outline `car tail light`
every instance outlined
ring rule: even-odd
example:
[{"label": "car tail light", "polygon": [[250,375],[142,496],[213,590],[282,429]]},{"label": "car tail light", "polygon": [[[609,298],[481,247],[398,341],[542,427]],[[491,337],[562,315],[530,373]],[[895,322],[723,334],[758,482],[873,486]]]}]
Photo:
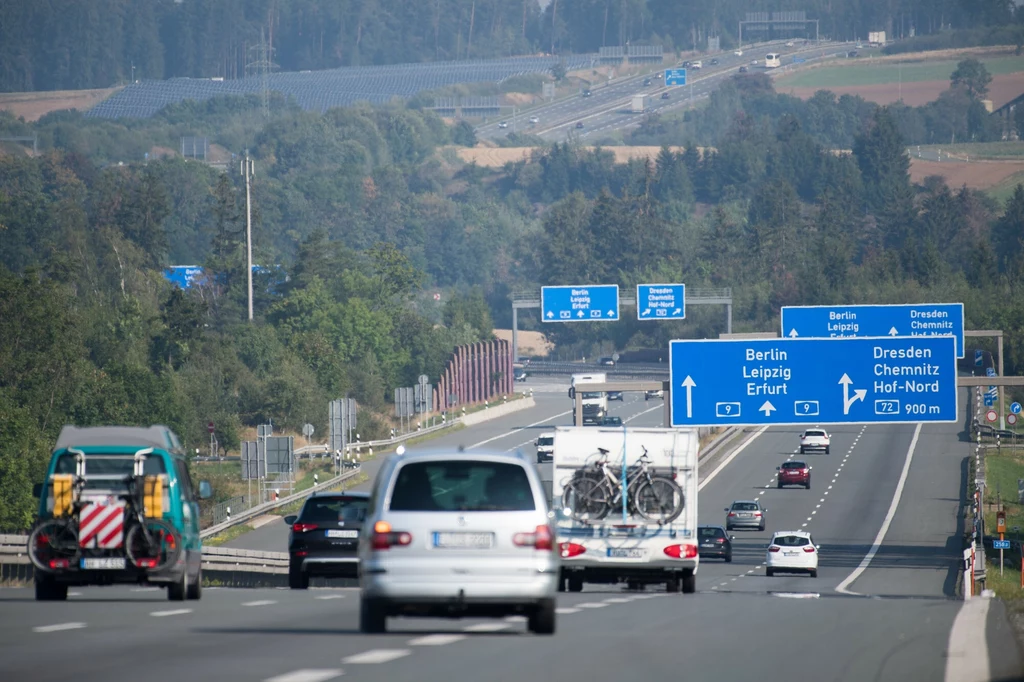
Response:
[{"label": "car tail light", "polygon": [[669,557],[678,559],[685,558],[693,558],[697,556],[698,552],[697,547],[691,544],[683,544],[679,545],[671,545],[664,548],[663,552]]},{"label": "car tail light", "polygon": [[813,553],[815,552],[815,548],[813,546],[803,547],[803,551],[809,553]]},{"label": "car tail light", "polygon": [[295,553],[294,551],[294,556],[299,557],[304,557],[308,555],[308,551],[296,551]]},{"label": "car tail light", "polygon": [[726,541],[722,538],[717,538],[715,541],[716,543],[721,544],[725,542]]},{"label": "car tail light", "polygon": [[770,546],[768,551],[773,553],[778,552],[780,551],[780,547],[772,545],[773,546]]},{"label": "car tail light", "polygon": [[49,562],[50,569],[58,569],[69,568],[70,564],[69,560],[65,559],[51,559]]},{"label": "car tail light", "polygon": [[385,521],[379,521],[374,524],[373,534],[371,542],[372,549],[376,551],[383,551],[395,546],[406,546],[411,544],[412,538],[411,534],[407,532],[394,531],[389,523]]},{"label": "car tail light", "polygon": [[559,543],[559,549],[561,557],[566,558],[576,557],[585,553],[586,551],[586,547],[577,543],[567,542]]},{"label": "car tail light", "polygon": [[136,563],[139,568],[155,568],[157,564],[157,558],[145,558],[143,559],[139,559]]},{"label": "car tail light", "polygon": [[756,517],[760,517],[762,516],[762,512],[758,511],[754,513],[755,518]]},{"label": "car tail light", "polygon": [[729,512],[728,516],[731,517],[737,516],[736,515],[736,513],[734,512]]},{"label": "car tail light", "polygon": [[309,523],[296,523],[292,525],[292,530],[297,533],[302,533],[309,532],[315,530],[319,527],[317,524]]},{"label": "car tail light", "polygon": [[537,550],[550,551],[553,549],[553,535],[549,526],[545,525],[538,525],[533,533],[516,533],[513,537],[513,542],[516,546],[527,547],[532,547]]}]

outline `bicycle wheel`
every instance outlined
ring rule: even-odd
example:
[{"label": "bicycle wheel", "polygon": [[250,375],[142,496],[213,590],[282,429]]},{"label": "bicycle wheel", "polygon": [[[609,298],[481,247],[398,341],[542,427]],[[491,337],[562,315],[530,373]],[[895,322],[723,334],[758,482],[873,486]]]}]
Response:
[{"label": "bicycle wheel", "polygon": [[563,507],[570,509],[573,518],[578,521],[587,520],[599,520],[608,514],[609,504],[606,488],[593,478],[579,478],[570,482],[563,491],[562,499]]},{"label": "bicycle wheel", "polygon": [[655,476],[638,484],[634,496],[633,503],[638,513],[645,518],[651,521],[663,524],[675,520],[682,512],[685,504],[684,495],[680,486],[673,479]]},{"label": "bicycle wheel", "polygon": [[135,523],[130,526],[125,537],[125,551],[128,558],[136,567],[144,568],[154,571],[160,571],[176,563],[181,553],[181,538],[177,531],[168,523],[158,519],[145,519],[141,524]]},{"label": "bicycle wheel", "polygon": [[67,519],[59,519],[55,518],[40,522],[31,533],[28,542],[28,551],[30,560],[35,568],[44,572],[51,572],[57,569],[70,567],[76,565],[80,552],[77,530],[74,523]]}]

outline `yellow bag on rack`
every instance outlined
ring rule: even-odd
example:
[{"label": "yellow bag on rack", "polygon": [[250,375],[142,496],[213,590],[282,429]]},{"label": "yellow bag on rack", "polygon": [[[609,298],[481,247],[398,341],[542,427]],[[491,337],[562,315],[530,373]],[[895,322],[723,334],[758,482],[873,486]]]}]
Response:
[{"label": "yellow bag on rack", "polygon": [[148,475],[144,477],[144,515],[148,518],[162,518],[163,514],[163,481],[159,475]]},{"label": "yellow bag on rack", "polygon": [[53,509],[53,517],[58,518],[70,516],[72,512],[73,496],[73,474],[54,474],[51,478],[52,483]]}]

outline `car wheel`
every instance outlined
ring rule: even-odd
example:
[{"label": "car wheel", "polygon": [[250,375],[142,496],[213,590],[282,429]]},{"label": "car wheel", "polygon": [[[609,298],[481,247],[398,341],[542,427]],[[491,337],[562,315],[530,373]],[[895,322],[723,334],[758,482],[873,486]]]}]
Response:
[{"label": "car wheel", "polygon": [[764,531],[766,527],[765,525],[766,524],[762,522],[759,526],[759,531]]},{"label": "car wheel", "polygon": [[583,591],[584,581],[582,576],[570,575],[567,580],[568,584],[568,592],[580,592]]},{"label": "car wheel", "polygon": [[726,563],[731,563],[732,561],[732,556],[731,552],[725,556],[724,559]]},{"label": "car wheel", "polygon": [[194,581],[189,584],[187,588],[186,595],[186,600],[200,600],[202,592],[202,571],[201,566],[197,571]]},{"label": "car wheel", "polygon": [[682,579],[682,592],[685,594],[691,594],[696,592],[696,575],[692,572],[684,572]]},{"label": "car wheel", "polygon": [[771,568],[766,568],[766,576],[769,577],[773,577],[774,575],[774,570]]},{"label": "car wheel", "polygon": [[727,525],[726,528],[727,531],[729,531],[733,530],[733,526],[729,525]]},{"label": "car wheel", "polygon": [[800,449],[800,453],[801,455],[805,454],[805,450],[804,446],[801,446]]},{"label": "car wheel", "polygon": [[828,455],[830,454],[830,447],[826,446],[825,450],[825,454]]},{"label": "car wheel", "polygon": [[554,599],[545,599],[540,602],[532,613],[528,616],[528,629],[535,634],[544,635],[550,635],[555,633],[556,627],[556,603]]},{"label": "car wheel", "polygon": [[373,599],[362,599],[360,606],[360,612],[359,627],[361,632],[374,634],[386,632],[386,612],[383,604]]},{"label": "car wheel", "polygon": [[289,589],[308,589],[309,583],[309,575],[305,573],[301,570],[301,566],[289,565],[288,582]]},{"label": "car wheel", "polygon": [[66,601],[68,592],[68,585],[57,583],[52,577],[37,577],[35,581],[35,597],[36,601]]},{"label": "car wheel", "polygon": [[809,571],[809,573],[811,578],[817,578],[817,570],[815,569],[813,569]]},{"label": "car wheel", "polygon": [[781,481],[778,481],[777,486],[779,489],[783,488],[783,485]]},{"label": "car wheel", "polygon": [[679,593],[682,586],[680,578],[677,576],[673,576],[668,579],[666,583],[666,592],[672,594]]},{"label": "car wheel", "polygon": [[809,490],[811,486],[810,480],[809,479],[805,485],[805,487],[808,491]]},{"label": "car wheel", "polygon": [[167,585],[167,599],[170,601],[184,601],[186,597],[188,589],[188,571],[186,562],[186,567],[183,571],[180,580]]}]

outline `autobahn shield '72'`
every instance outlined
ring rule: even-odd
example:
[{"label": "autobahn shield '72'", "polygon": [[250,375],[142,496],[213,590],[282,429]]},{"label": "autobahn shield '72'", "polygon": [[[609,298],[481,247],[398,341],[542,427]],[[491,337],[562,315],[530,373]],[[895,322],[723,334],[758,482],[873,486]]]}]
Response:
[{"label": "autobahn shield '72'", "polygon": [[796,424],[957,422],[957,345],[954,336],[924,336],[920,337],[852,337],[829,339],[797,339],[678,340],[670,342],[671,422],[672,427]]}]

